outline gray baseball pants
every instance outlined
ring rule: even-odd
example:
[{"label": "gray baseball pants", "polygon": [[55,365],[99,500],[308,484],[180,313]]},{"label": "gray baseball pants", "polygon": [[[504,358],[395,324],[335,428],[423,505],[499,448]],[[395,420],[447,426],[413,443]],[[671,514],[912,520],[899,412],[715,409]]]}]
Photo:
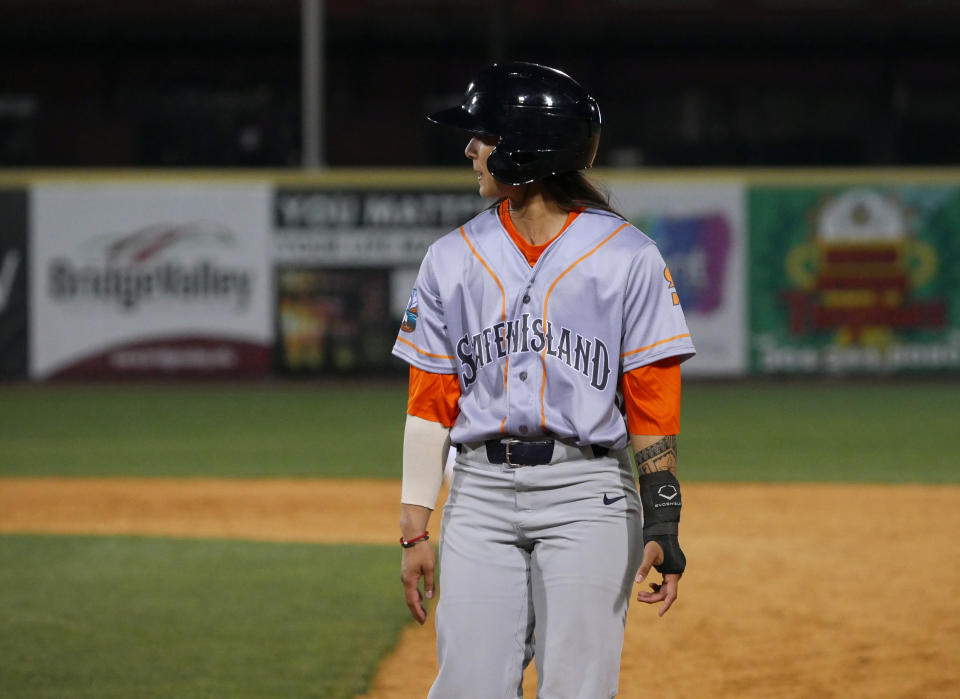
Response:
[{"label": "gray baseball pants", "polygon": [[436,614],[439,672],[428,697],[432,699],[512,699],[522,697],[522,672],[534,657],[539,679],[538,699],[601,699],[616,696],[627,609],[635,573],[643,555],[641,507],[632,470],[625,452],[599,458],[586,458],[576,449],[558,443],[551,464],[516,467],[489,463],[483,449],[461,448],[454,469],[450,493],[444,510],[439,563],[439,598]]}]

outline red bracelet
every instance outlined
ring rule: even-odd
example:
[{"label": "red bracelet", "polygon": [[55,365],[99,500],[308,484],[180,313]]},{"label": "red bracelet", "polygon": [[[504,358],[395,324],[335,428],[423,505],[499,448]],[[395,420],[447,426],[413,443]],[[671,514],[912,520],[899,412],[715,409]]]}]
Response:
[{"label": "red bracelet", "polygon": [[406,540],[401,535],[400,543],[403,548],[410,548],[422,541],[429,541],[429,532],[425,531],[424,533],[416,537]]}]

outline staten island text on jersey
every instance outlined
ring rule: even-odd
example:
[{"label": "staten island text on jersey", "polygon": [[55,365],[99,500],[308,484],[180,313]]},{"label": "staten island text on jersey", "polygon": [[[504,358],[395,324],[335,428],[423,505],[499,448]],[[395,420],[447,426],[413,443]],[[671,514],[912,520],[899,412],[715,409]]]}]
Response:
[{"label": "staten island text on jersey", "polygon": [[478,371],[498,363],[510,354],[532,352],[552,356],[589,379],[591,387],[599,391],[604,391],[611,373],[608,349],[599,338],[588,339],[576,332],[561,326],[558,331],[551,322],[538,317],[531,319],[530,314],[523,314],[520,318],[492,325],[473,335],[463,335],[456,344],[456,351],[460,366],[460,374],[466,388],[476,381]]}]

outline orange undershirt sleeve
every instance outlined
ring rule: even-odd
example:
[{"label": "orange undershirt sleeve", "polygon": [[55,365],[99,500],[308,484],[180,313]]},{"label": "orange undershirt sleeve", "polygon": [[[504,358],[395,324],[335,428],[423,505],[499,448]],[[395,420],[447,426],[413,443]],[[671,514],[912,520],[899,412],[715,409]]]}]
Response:
[{"label": "orange undershirt sleeve", "polygon": [[460,384],[458,374],[438,374],[425,371],[410,365],[409,378],[409,391],[407,413],[413,416],[439,423],[447,427],[452,427],[459,413]]},{"label": "orange undershirt sleeve", "polygon": [[679,433],[679,422],[681,395],[681,378],[680,363],[677,358],[669,358],[658,362],[637,368],[623,375],[621,390],[624,397],[629,433],[637,435],[675,435]]}]

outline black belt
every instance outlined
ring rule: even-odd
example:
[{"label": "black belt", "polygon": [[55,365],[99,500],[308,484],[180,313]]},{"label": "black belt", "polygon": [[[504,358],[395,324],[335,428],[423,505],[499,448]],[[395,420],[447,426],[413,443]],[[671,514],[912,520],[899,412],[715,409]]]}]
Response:
[{"label": "black belt", "polygon": [[[513,466],[541,465],[552,462],[554,450],[554,440],[528,441],[513,439],[500,440],[494,439],[485,442],[486,454],[490,463],[505,464]],[[591,450],[596,459],[607,455],[609,451],[606,447],[591,445],[585,448]]]}]

